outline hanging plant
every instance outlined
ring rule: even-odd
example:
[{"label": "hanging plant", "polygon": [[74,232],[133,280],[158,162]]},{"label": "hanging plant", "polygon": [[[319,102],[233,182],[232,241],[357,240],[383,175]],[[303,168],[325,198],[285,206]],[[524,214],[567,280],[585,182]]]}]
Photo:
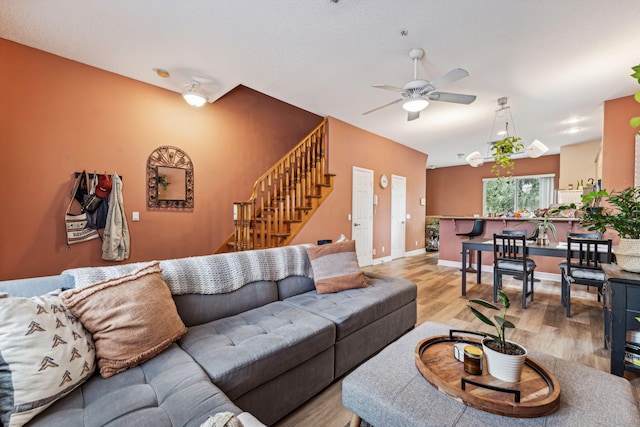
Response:
[{"label": "hanging plant", "polygon": [[490,171],[495,174],[499,178],[512,176],[515,169],[515,163],[512,159],[512,155],[516,154],[524,149],[524,145],[519,137],[515,136],[506,136],[503,140],[497,141],[491,145],[491,153],[495,160],[495,162]]},{"label": "hanging plant", "polygon": [[[634,72],[631,76],[635,79],[637,79],[639,84],[640,82],[640,64],[631,68]],[[633,128],[637,128],[640,127],[640,117],[634,117],[630,119],[630,124]],[[640,91],[639,91],[635,93],[634,98],[636,102],[640,103]],[[638,135],[640,135],[640,131],[638,131]]]}]

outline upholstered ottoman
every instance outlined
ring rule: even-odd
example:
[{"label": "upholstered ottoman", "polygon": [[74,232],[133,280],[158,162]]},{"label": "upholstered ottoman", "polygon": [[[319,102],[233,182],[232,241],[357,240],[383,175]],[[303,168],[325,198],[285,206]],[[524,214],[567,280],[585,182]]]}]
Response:
[{"label": "upholstered ottoman", "polygon": [[496,415],[469,407],[439,391],[426,381],[416,367],[414,357],[415,346],[423,339],[431,336],[448,334],[450,327],[439,323],[426,322],[387,347],[377,355],[359,367],[344,379],[342,387],[342,404],[355,414],[353,424],[357,424],[358,417],[377,427],[398,426],[406,427],[445,426],[568,426],[640,426],[640,413],[633,387],[627,380],[586,366],[553,357],[547,354],[531,351],[530,355],[554,374],[561,386],[561,404],[559,410],[548,416],[537,418],[513,418]]}]

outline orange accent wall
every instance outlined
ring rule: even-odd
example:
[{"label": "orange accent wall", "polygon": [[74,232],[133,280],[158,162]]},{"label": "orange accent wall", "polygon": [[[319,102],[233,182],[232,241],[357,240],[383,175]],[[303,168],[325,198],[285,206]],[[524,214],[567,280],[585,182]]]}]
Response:
[{"label": "orange accent wall", "polygon": [[[3,159],[0,175],[0,280],[58,274],[66,268],[114,264],[101,260],[101,243],[96,240],[67,247],[63,220],[75,171],[118,173],[123,177],[124,205],[131,236],[131,262],[201,255],[213,252],[232,232],[232,203],[250,197],[254,180],[321,122],[323,118],[243,86],[238,86],[215,102],[197,110],[188,106],[178,94],[5,40],[0,38],[0,137]],[[295,242],[314,242],[321,238],[335,239],[340,232],[350,237],[350,223],[346,219],[351,207],[351,164],[375,170],[376,184],[381,173],[407,176],[407,212],[413,217],[407,224],[407,251],[424,246],[424,207],[417,205],[425,193],[424,178],[426,155],[334,119],[330,119],[330,172],[336,173],[336,188]],[[179,212],[146,209],[146,164],[149,154],[162,145],[173,145],[185,151],[194,163],[195,205],[193,211]],[[375,186],[381,202],[374,218],[374,245],[390,248],[390,189],[380,190]],[[140,212],[140,222],[131,222],[132,211]]]},{"label": "orange accent wall", "polygon": [[[411,218],[406,221],[406,235],[405,248],[407,252],[423,248],[425,244],[424,223],[425,207],[420,205],[420,200],[425,194],[425,169],[428,156],[393,141],[360,129],[334,118],[329,118],[329,170],[336,175],[334,190],[292,243],[316,242],[322,239],[335,240],[341,233],[351,239],[351,222],[347,218],[351,212],[352,170],[353,166],[374,170],[374,194],[378,196],[378,204],[374,211],[373,248],[377,249],[373,259],[390,256],[391,212],[391,184],[384,190],[378,185],[381,174],[387,174],[391,183],[391,174],[406,177],[406,212]],[[385,253],[381,252],[384,245]]]},{"label": "orange accent wall", "polygon": [[602,186],[608,190],[621,190],[634,184],[634,170],[635,136],[638,130],[631,127],[628,122],[632,117],[640,115],[640,104],[635,101],[633,96],[628,96],[611,100],[605,101],[604,110]]},{"label": "orange accent wall", "polygon": [[[73,172],[83,170],[121,174],[123,178],[124,205],[131,234],[131,257],[127,262],[200,255],[213,252],[232,232],[232,202],[249,198],[254,182],[263,172],[321,122],[323,118],[242,86],[237,87],[215,102],[200,109],[189,107],[178,94],[5,40],[0,38],[0,136],[3,160],[0,175],[0,228],[0,280],[56,274],[67,268],[111,264],[101,259],[101,243],[97,240],[74,245],[67,249],[63,219],[73,181]],[[153,150],[162,145],[172,145],[184,150],[194,163],[195,205],[192,212],[155,211],[146,209],[146,161]],[[140,211],[140,222],[131,222],[131,211]]]},{"label": "orange accent wall", "polygon": [[[471,216],[475,214],[483,215],[483,186],[482,179],[495,177],[490,170],[494,162],[487,162],[483,166],[475,168],[468,165],[429,169],[426,173],[427,215]],[[514,175],[518,176],[555,173],[555,179],[554,188],[558,188],[560,162],[559,155],[541,156],[536,159],[524,158],[515,160],[515,168]]]}]

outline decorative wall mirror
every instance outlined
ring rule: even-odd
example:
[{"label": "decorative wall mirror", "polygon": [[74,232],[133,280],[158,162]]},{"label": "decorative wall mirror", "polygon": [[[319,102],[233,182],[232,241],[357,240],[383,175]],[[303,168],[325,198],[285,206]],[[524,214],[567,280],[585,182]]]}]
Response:
[{"label": "decorative wall mirror", "polygon": [[148,208],[167,209],[192,209],[194,205],[194,184],[193,165],[188,155],[177,147],[167,146],[162,146],[153,151],[147,160],[147,179],[148,183],[147,194],[147,204]]}]

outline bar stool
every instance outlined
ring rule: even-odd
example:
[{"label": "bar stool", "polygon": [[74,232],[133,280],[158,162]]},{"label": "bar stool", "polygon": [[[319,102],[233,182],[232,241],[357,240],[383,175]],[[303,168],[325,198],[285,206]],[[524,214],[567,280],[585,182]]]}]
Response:
[{"label": "bar stool", "polygon": [[[482,235],[484,233],[485,219],[475,219],[473,227],[470,232],[462,233],[456,233],[457,236],[467,236],[470,240],[475,237]],[[467,272],[477,272],[472,266],[473,262],[473,251],[469,249],[469,263],[467,268]],[[477,267],[480,268],[480,266]]]}]

